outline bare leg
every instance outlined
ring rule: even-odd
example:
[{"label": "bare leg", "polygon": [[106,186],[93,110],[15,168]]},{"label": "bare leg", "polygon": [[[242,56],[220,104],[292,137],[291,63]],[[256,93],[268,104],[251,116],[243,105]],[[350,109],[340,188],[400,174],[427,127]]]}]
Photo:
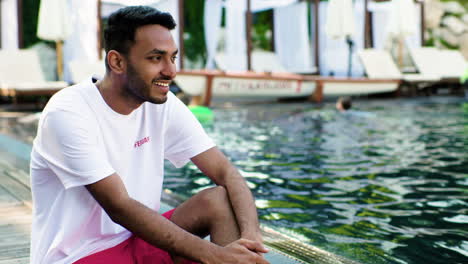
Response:
[{"label": "bare leg", "polygon": [[[224,246],[240,238],[240,232],[226,191],[224,187],[218,186],[212,188],[206,189],[195,195],[177,207],[171,217],[170,220],[183,229],[195,235],[202,237],[209,235],[212,242],[221,246]],[[172,255],[173,263],[180,264],[186,263],[184,258]]]},{"label": "bare leg", "polygon": [[183,229],[195,235],[202,237],[209,235],[213,243],[224,246],[240,238],[240,234],[237,222],[228,197],[227,192],[224,187],[218,186],[201,191],[189,199],[176,208],[170,220]]}]

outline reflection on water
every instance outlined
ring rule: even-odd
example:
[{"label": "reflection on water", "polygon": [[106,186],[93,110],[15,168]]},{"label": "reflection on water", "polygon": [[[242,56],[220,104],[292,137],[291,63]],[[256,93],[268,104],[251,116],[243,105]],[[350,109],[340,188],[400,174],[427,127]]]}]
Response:
[{"label": "reflection on water", "polygon": [[[357,102],[359,110],[372,114],[353,113],[344,115],[335,112],[331,103],[319,108],[310,104],[275,104],[247,105],[230,108],[214,108],[215,122],[207,128],[208,132],[242,172],[255,196],[262,222],[305,242],[365,263],[468,263],[468,176],[468,113],[464,113],[459,100],[443,98],[375,101]],[[191,165],[180,171],[167,165],[166,187],[186,196],[212,185]]]}]

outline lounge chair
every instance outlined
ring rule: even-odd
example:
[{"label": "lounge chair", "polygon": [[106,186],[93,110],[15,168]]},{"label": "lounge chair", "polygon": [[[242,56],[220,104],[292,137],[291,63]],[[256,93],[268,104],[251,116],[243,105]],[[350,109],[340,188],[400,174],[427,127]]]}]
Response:
[{"label": "lounge chair", "polygon": [[459,79],[463,74],[468,65],[467,62],[461,53],[457,50],[442,50],[432,47],[424,47],[422,48],[410,49],[410,55],[416,66],[419,71],[420,72],[427,75],[438,75],[443,83],[459,83]]},{"label": "lounge chair", "polygon": [[383,65],[378,55],[377,51],[371,51],[363,53],[362,51],[358,53],[363,63],[364,68],[367,72],[367,77],[319,77],[317,80],[317,87],[316,92],[312,98],[316,101],[321,101],[322,97],[339,96],[356,96],[386,93],[392,93],[397,92],[402,80],[401,74],[396,67],[391,59],[384,56],[384,59],[390,59],[390,67]]},{"label": "lounge chair", "polygon": [[44,77],[41,69],[38,54],[33,50],[0,50],[0,78],[0,96],[9,97],[13,98],[16,103],[17,97],[30,95],[33,96],[50,96],[64,87],[68,86],[68,83],[61,81],[46,81]]},{"label": "lounge chair", "polygon": [[389,52],[382,50],[366,49],[358,51],[358,55],[364,67],[366,74],[369,78],[376,79],[388,78],[397,79],[401,79],[403,85],[407,85],[413,88],[422,89],[430,86],[440,81],[440,77],[438,74],[430,73],[413,73],[407,74],[400,71]]}]

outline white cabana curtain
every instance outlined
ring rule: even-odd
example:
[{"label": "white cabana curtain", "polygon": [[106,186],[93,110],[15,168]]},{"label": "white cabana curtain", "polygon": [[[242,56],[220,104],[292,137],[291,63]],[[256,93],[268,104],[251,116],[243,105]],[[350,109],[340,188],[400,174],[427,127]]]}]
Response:
[{"label": "white cabana curtain", "polygon": [[225,4],[226,10],[226,39],[225,43],[226,63],[226,70],[235,71],[243,71],[247,70],[247,64],[246,53],[247,49],[246,40],[246,25],[245,21],[246,1],[234,0],[226,0]]},{"label": "white cabana curtain", "polygon": [[[247,70],[247,60],[246,53],[247,49],[246,40],[246,36],[245,13],[247,9],[246,2],[245,0],[225,0],[226,16],[226,37],[225,46],[226,70],[239,71],[243,71]],[[251,0],[251,12],[258,12],[278,7],[290,5],[298,1],[296,0]]]},{"label": "white cabana curtain", "polygon": [[[335,76],[347,76],[348,68],[348,46],[343,38],[336,39],[330,38],[326,33],[325,26],[327,22],[327,9],[329,2],[320,2],[319,7],[319,25],[321,25],[319,28],[320,50],[319,54],[320,58],[320,74],[326,76],[333,74]],[[364,73],[363,68],[356,51],[363,49],[364,45],[363,41],[364,31],[364,0],[355,0],[353,4],[355,23],[355,33],[352,38],[354,42],[352,61],[352,67],[351,76],[363,76]]]},{"label": "white cabana curtain", "polygon": [[63,53],[64,51],[64,80],[68,82],[72,82],[70,71],[70,62],[76,60],[87,62],[94,62],[98,60],[97,41],[97,5],[95,0],[67,0],[69,8],[74,12],[69,12],[70,16],[69,19],[71,23],[71,33],[64,42]]},{"label": "white cabana curtain", "polygon": [[215,59],[219,38],[219,33],[221,26],[222,12],[223,0],[206,0],[204,6],[204,22],[205,42],[207,49],[207,60],[205,68],[210,69],[215,69]]},{"label": "white cabana curtain", "polygon": [[17,4],[17,0],[0,0],[1,10],[1,49],[8,50],[15,49],[19,49],[18,36],[18,27]]},{"label": "white cabana curtain", "polygon": [[275,46],[275,51],[284,67],[289,71],[294,72],[306,72],[313,68],[312,63],[313,59],[311,55],[311,51],[310,40],[308,32],[308,14],[307,1],[298,3],[274,9],[274,24]]},{"label": "white cabana curtain", "polygon": [[[385,2],[379,3],[375,2],[371,2],[368,7],[368,11],[372,12],[373,18],[373,40],[374,48],[379,49],[385,49],[388,45],[388,41],[390,41],[390,37],[391,33],[388,31],[392,28],[389,26],[392,8],[391,2]],[[421,33],[421,15],[420,17],[421,9],[421,5],[414,5],[414,18],[412,26],[406,24],[414,33],[405,37],[405,43],[406,47],[413,48],[421,47],[422,45],[420,37]]]}]

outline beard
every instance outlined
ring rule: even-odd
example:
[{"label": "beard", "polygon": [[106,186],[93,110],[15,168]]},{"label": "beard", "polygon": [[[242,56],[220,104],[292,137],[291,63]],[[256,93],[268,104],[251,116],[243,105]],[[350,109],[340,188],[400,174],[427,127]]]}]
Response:
[{"label": "beard", "polygon": [[126,96],[131,98],[140,104],[145,102],[149,102],[155,104],[164,104],[167,100],[167,95],[161,95],[159,96],[155,95],[151,95],[151,91],[153,83],[159,80],[159,79],[152,80],[151,84],[147,84],[140,76],[132,65],[133,64],[128,64],[127,73],[127,82],[123,87],[123,91]]}]

